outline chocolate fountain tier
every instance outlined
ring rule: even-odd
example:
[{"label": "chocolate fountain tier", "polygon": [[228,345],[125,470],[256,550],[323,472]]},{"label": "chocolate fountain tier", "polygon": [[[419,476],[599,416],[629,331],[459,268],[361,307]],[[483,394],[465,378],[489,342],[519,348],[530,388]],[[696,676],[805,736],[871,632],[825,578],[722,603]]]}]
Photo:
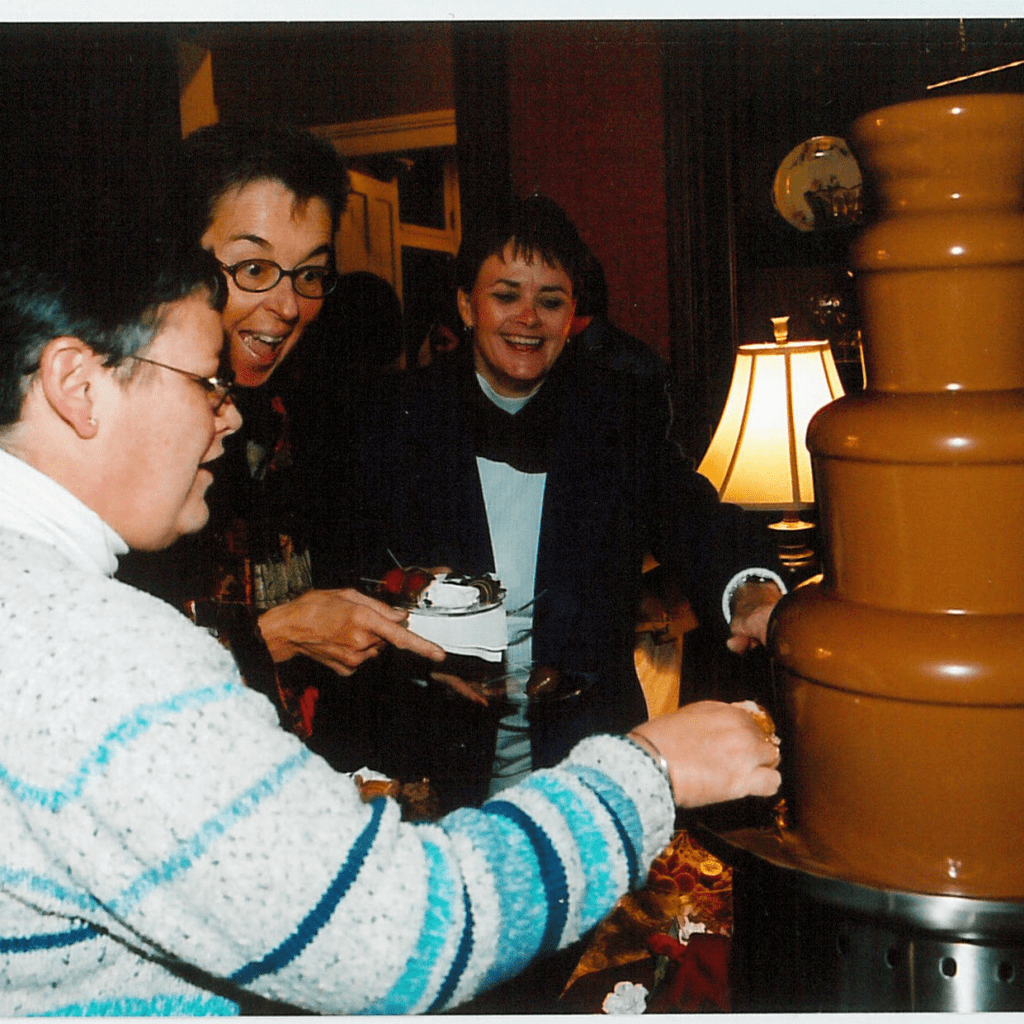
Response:
[{"label": "chocolate fountain tier", "polygon": [[850,139],[865,170],[868,188],[881,204],[881,216],[856,240],[850,255],[857,279],[866,344],[864,356],[871,389],[902,392],[1024,388],[1024,95],[977,95],[934,99],[886,108],[864,116],[853,125]]},{"label": "chocolate fountain tier", "polygon": [[792,827],[804,850],[837,877],[914,892],[1006,899],[1024,895],[1024,808],[1020,787],[1008,781],[1024,777],[1024,681],[1021,677],[1021,653],[1024,649],[1024,616],[956,616],[893,612],[839,600],[809,586],[794,594],[778,612],[779,660],[786,665],[785,768]]},{"label": "chocolate fountain tier", "polygon": [[1024,402],[1024,389],[992,391],[951,391],[900,395],[872,390],[845,397],[825,408],[809,425],[808,444],[815,458],[815,484],[824,546],[821,560],[831,593],[854,602],[879,608],[936,613],[1003,615],[1024,614]]}]

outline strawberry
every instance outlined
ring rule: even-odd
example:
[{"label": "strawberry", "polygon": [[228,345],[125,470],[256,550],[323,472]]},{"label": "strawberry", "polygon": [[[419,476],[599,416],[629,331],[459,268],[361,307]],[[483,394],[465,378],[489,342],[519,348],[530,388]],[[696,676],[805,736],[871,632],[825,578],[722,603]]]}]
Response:
[{"label": "strawberry", "polygon": [[411,601],[416,601],[421,593],[434,578],[431,574],[420,568],[413,567],[407,570],[402,591],[404,597]]},{"label": "strawberry", "polygon": [[386,572],[381,583],[381,589],[385,592],[396,596],[402,593],[406,577],[405,571],[401,568],[395,567]]}]

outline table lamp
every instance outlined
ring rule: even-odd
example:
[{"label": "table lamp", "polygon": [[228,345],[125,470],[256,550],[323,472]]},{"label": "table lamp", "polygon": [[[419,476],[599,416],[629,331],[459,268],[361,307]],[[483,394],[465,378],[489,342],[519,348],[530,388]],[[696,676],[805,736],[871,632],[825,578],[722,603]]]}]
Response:
[{"label": "table lamp", "polygon": [[698,468],[716,487],[721,499],[755,511],[783,511],[783,519],[768,526],[775,531],[779,554],[791,582],[798,582],[812,571],[816,560],[808,543],[815,525],[800,518],[800,512],[813,508],[814,498],[811,459],[805,440],[808,423],[817,410],[844,394],[828,340],[789,341],[787,317],[772,317],[776,342],[739,345],[725,407],[708,449]]}]

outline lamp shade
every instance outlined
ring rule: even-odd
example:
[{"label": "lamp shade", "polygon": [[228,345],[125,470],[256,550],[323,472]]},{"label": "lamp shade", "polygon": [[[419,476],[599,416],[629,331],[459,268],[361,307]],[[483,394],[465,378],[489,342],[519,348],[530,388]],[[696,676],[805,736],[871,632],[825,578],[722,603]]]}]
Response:
[{"label": "lamp shade", "polygon": [[811,459],[805,442],[808,423],[816,411],[844,393],[827,339],[743,345],[738,348],[734,371],[723,414],[698,470],[716,486],[722,499],[755,510],[797,510],[814,505]]}]

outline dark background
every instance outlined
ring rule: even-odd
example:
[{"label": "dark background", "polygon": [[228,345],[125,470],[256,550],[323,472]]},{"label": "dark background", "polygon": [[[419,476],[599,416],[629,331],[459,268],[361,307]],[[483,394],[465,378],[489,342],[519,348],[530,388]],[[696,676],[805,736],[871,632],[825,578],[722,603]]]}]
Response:
[{"label": "dark background", "polygon": [[839,291],[856,316],[845,259],[855,229],[802,233],[785,222],[772,208],[771,185],[778,163],[796,144],[813,135],[846,135],[854,118],[885,104],[958,91],[1020,91],[1024,78],[1021,67],[929,93],[926,85],[1024,58],[1024,26],[1020,19],[877,21],[740,21],[131,25],[10,25],[0,28],[0,241],[8,251],[19,237],[43,239],[58,255],[99,224],[120,232],[151,231],[168,178],[167,151],[179,134],[179,56],[182,43],[204,46],[212,52],[217,106],[222,117],[254,113],[312,126],[454,106],[457,116],[460,187],[464,220],[502,191],[546,190],[566,206],[607,271],[613,319],[667,358],[678,386],[681,435],[694,458],[701,457],[725,399],[736,344],[769,338],[771,315],[789,314],[792,336],[827,336],[809,313],[814,296]]}]

